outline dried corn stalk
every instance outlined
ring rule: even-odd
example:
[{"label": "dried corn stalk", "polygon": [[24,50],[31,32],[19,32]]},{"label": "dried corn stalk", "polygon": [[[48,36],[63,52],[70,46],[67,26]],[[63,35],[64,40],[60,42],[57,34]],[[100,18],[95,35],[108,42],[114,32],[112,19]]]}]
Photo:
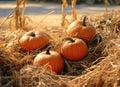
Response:
[{"label": "dried corn stalk", "polygon": [[[25,19],[26,5],[25,7],[26,0],[16,0],[17,4],[16,9],[15,7],[14,11],[13,11],[12,12],[11,16],[15,11],[15,16],[13,16],[10,20],[9,25],[11,30],[15,30],[19,28],[25,29],[25,21],[26,17]],[[19,10],[21,5],[23,6],[23,9],[21,14]]]},{"label": "dried corn stalk", "polygon": [[[17,0],[17,6],[15,11],[16,15],[16,28],[17,30],[20,24],[20,28],[22,28],[23,30],[25,22],[25,18],[24,14],[25,16],[26,7],[25,6],[26,0]],[[20,5],[23,5],[22,15],[19,11],[20,7]]]},{"label": "dried corn stalk", "polygon": [[64,26],[65,24],[66,16],[65,11],[65,7],[69,5],[68,4],[66,0],[62,0],[62,21],[61,26]]},{"label": "dried corn stalk", "polygon": [[19,11],[20,5],[19,3],[21,2],[19,0],[15,1],[17,2],[17,5],[15,10],[16,22],[16,28],[17,30],[19,26],[18,25],[20,24],[18,24],[20,13]]},{"label": "dried corn stalk", "polygon": [[73,17],[73,21],[77,19],[77,15],[76,8],[76,0],[72,0],[72,11]]},{"label": "dried corn stalk", "polygon": [[68,21],[66,18],[65,10],[64,10],[67,5],[68,7],[68,4],[66,0],[62,0],[62,21],[61,26],[63,27],[71,23],[72,21],[77,20],[77,16],[76,7],[76,0],[71,0],[72,2],[72,13],[73,17],[72,15],[72,20]]},{"label": "dried corn stalk", "polygon": [[23,0],[23,10],[21,16],[21,28],[24,29],[25,25],[25,17],[26,7],[26,3],[25,5],[26,1],[27,0]]}]

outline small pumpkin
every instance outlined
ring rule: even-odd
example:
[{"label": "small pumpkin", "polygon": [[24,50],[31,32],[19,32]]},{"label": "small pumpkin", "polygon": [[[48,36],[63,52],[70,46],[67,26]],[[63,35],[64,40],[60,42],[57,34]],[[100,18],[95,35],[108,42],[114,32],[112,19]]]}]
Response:
[{"label": "small pumpkin", "polygon": [[34,31],[36,32],[30,31],[26,33],[21,37],[21,39],[19,41],[21,45],[21,47],[27,51],[31,51],[37,49],[38,48],[42,48],[46,46],[48,43],[49,45],[49,38],[47,34],[43,32],[39,31]]},{"label": "small pumpkin", "polygon": [[86,44],[82,39],[74,38],[67,38],[64,40],[66,40],[63,44],[61,48],[61,52],[62,56],[63,56],[68,60],[73,61],[77,61],[83,58],[87,55],[88,51],[88,48]]},{"label": "small pumpkin", "polygon": [[86,15],[83,20],[84,21],[78,21],[78,20],[71,23],[67,30],[67,34],[70,36],[76,36],[81,38],[87,42],[88,42],[92,41],[96,34],[96,31],[93,25],[88,22],[86,22]]},{"label": "small pumpkin", "polygon": [[64,62],[61,56],[58,52],[51,50],[49,49],[51,48],[50,46],[47,50],[47,51],[42,52],[36,56],[34,60],[33,65],[38,66],[43,66],[47,64],[50,66],[51,66],[52,71],[56,72],[58,74],[63,70],[64,66]]},{"label": "small pumpkin", "polygon": [[76,20],[74,21],[68,26],[67,33],[69,36],[78,36],[81,29],[82,29],[82,24],[81,26],[82,22],[80,21]]}]

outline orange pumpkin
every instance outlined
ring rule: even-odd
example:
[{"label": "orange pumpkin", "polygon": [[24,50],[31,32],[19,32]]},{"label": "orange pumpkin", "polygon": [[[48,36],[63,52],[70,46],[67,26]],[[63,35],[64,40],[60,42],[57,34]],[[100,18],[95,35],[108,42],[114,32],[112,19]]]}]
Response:
[{"label": "orange pumpkin", "polygon": [[28,31],[30,32],[25,33],[21,38],[19,41],[23,49],[26,49],[24,50],[28,51],[34,50],[38,48],[42,48],[45,47],[48,43],[49,45],[49,39],[47,34],[43,32],[38,31],[34,32],[32,31]]},{"label": "orange pumpkin", "polygon": [[86,15],[83,20],[84,21],[75,21],[71,23],[67,30],[67,34],[70,36],[75,36],[79,37],[87,42],[88,42],[92,41],[96,34],[96,31],[93,25],[88,22],[86,22]]},{"label": "orange pumpkin", "polygon": [[83,58],[87,55],[88,51],[88,48],[86,44],[82,39],[74,38],[66,38],[66,40],[61,48],[61,54],[68,60],[73,61],[77,61]]},{"label": "orange pumpkin", "polygon": [[69,26],[67,30],[67,34],[70,36],[78,36],[80,31],[82,28],[81,23],[82,25],[82,22],[77,20],[73,22],[69,25]]},{"label": "orange pumpkin", "polygon": [[50,46],[47,50],[47,51],[42,52],[36,56],[34,60],[33,65],[39,66],[43,66],[47,64],[51,67],[48,68],[53,70],[52,71],[56,72],[58,74],[63,70],[64,66],[64,62],[61,56],[58,52],[51,50],[49,49],[51,48]]}]

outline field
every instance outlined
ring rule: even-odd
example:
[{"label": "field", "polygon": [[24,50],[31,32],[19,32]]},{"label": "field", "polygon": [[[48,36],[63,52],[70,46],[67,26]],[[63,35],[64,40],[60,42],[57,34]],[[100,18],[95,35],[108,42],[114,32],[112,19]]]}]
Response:
[{"label": "field", "polygon": [[[75,62],[69,61],[65,62],[65,66],[61,73],[59,74],[55,74],[57,73],[47,70],[47,66],[39,67],[33,66],[33,61],[37,54],[41,52],[46,50],[49,45],[53,45],[54,47],[53,51],[54,50],[58,52],[59,54],[63,43],[63,39],[70,36],[68,36],[66,31],[71,22],[72,14],[67,15],[68,22],[63,28],[61,25],[61,19],[62,15],[54,14],[49,13],[42,16],[27,16],[27,24],[25,24],[23,28],[19,27],[19,29],[16,29],[15,25],[15,21],[10,22],[10,20],[14,20],[14,17],[12,17],[2,24],[0,28],[0,87],[119,87],[120,85],[120,52],[119,54],[120,48],[120,35],[119,37],[120,31],[120,12],[118,9],[117,11],[107,12],[99,14],[90,14],[92,15],[85,14],[78,14],[77,17],[78,20],[82,20],[83,16],[87,15],[88,19],[88,21],[92,22],[96,30],[96,34],[95,39],[86,45],[89,47],[88,53],[85,58]],[[50,40],[50,44],[45,47],[41,49],[37,49],[29,52],[24,50],[21,45],[20,43],[20,39],[26,32],[31,31],[35,31],[37,30],[42,31],[48,34],[48,36]],[[0,21],[1,24],[3,22],[1,21]],[[69,64],[70,66],[67,65]]]}]

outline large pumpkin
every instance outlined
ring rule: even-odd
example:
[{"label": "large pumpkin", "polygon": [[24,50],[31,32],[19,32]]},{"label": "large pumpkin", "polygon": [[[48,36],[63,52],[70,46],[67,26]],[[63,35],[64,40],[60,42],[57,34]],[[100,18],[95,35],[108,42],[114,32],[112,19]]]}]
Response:
[{"label": "large pumpkin", "polygon": [[29,51],[34,50],[38,48],[42,48],[48,44],[49,42],[49,38],[47,34],[43,32],[39,31],[34,31],[36,32],[30,31],[26,33],[21,37],[21,39],[19,41],[23,49],[26,49],[24,50]]},{"label": "large pumpkin", "polygon": [[63,70],[64,66],[64,62],[61,56],[58,52],[51,50],[49,49],[51,48],[50,46],[47,50],[47,51],[42,52],[36,56],[34,60],[33,65],[39,66],[43,66],[47,64],[51,67],[48,68],[53,70],[52,71],[56,72],[58,74]]},{"label": "large pumpkin", "polygon": [[86,44],[82,39],[74,38],[66,38],[66,40],[63,44],[61,48],[61,54],[68,60],[73,61],[77,61],[83,58],[87,55],[88,51],[88,48]]},{"label": "large pumpkin", "polygon": [[68,28],[67,31],[67,33],[68,35],[73,37],[74,36],[75,36],[79,37],[83,39],[87,42],[88,42],[92,41],[96,34],[96,31],[93,25],[88,22],[86,22],[86,15],[83,20],[84,21],[78,21],[78,20],[71,23]]}]

